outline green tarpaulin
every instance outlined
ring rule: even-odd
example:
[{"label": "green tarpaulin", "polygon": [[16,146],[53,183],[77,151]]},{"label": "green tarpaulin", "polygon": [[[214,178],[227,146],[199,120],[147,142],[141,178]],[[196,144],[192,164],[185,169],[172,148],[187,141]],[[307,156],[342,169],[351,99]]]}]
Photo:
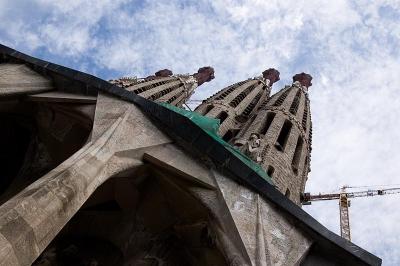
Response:
[{"label": "green tarpaulin", "polygon": [[218,134],[218,130],[220,125],[219,119],[210,118],[210,117],[203,116],[198,113],[190,111],[165,103],[158,103],[167,108],[188,118],[194,123],[204,130],[207,134],[220,143],[233,154],[243,162],[255,171],[259,175],[264,179],[271,184],[273,184],[272,180],[267,174],[261,167],[261,166],[256,163],[237,149],[232,146],[228,143],[223,140]]}]

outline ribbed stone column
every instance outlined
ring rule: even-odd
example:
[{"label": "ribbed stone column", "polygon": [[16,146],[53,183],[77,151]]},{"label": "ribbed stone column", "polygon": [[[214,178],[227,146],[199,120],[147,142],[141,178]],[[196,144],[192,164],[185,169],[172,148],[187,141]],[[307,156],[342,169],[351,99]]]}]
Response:
[{"label": "ribbed stone column", "polygon": [[279,72],[276,70],[271,68],[263,72],[262,76],[251,78],[238,82],[223,89],[207,99],[194,110],[206,116],[219,119],[221,124],[218,134],[226,141],[231,141],[246,123],[260,104],[268,98],[272,87],[273,83],[279,80]]},{"label": "ribbed stone column", "polygon": [[311,85],[312,77],[308,74],[302,73],[294,76],[292,85],[284,88],[270,98],[261,105],[257,112],[247,124],[239,133],[234,144],[255,161],[261,165],[264,169],[272,178],[278,189],[296,203],[300,205],[300,195],[304,190],[305,184],[310,167],[311,143],[311,119],[308,93],[308,89]]}]

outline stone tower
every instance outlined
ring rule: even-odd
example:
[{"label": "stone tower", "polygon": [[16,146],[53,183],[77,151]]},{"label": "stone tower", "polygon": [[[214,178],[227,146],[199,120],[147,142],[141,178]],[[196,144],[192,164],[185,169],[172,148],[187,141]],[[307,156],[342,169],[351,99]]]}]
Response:
[{"label": "stone tower", "polygon": [[279,72],[276,70],[271,68],[263,72],[261,76],[256,77],[241,81],[227,87],[221,90],[207,99],[200,105],[195,110],[203,115],[219,119],[221,124],[218,134],[226,141],[229,141],[234,138],[236,134],[240,131],[241,127],[251,116],[260,104],[262,102],[269,97],[269,96],[273,83],[279,80]]},{"label": "stone tower", "polygon": [[171,70],[166,69],[158,71],[154,75],[144,78],[131,78],[125,77],[109,81],[112,83],[135,93],[147,99],[157,102],[165,102],[180,107],[184,104],[189,97],[193,94],[195,89],[202,84],[211,80],[214,79],[214,69],[208,66],[200,68],[197,73],[190,75],[187,74],[183,75],[180,74],[174,75]]},{"label": "stone tower", "polygon": [[272,179],[277,188],[294,202],[300,205],[300,193],[304,191],[305,183],[307,179],[307,175],[310,170],[311,136],[311,120],[308,93],[308,89],[311,85],[312,77],[308,74],[302,73],[294,76],[292,85],[284,88],[274,95],[260,106],[257,112],[248,122],[239,133],[234,144],[255,161],[261,165]]}]

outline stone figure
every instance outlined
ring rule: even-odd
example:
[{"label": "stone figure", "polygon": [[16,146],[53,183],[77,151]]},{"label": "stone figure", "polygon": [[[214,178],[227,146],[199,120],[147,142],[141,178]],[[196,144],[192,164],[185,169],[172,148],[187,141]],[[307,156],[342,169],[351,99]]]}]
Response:
[{"label": "stone figure", "polygon": [[261,154],[261,150],[260,145],[261,147],[261,142],[260,135],[257,133],[252,133],[250,136],[248,141],[247,142],[245,150],[245,154],[251,158],[253,160],[258,163],[262,161]]}]

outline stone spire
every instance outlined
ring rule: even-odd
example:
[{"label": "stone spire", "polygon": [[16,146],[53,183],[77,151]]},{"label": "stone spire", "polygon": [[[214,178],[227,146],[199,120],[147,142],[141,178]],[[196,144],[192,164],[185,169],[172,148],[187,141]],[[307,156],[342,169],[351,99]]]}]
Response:
[{"label": "stone spire", "polygon": [[221,126],[218,133],[225,141],[229,141],[233,139],[260,104],[262,102],[269,96],[273,83],[279,80],[279,72],[272,68],[271,68],[262,72],[262,76],[257,77],[238,82],[223,89],[204,101],[203,103],[196,108],[195,111],[209,117],[220,119]]},{"label": "stone spire", "polygon": [[214,77],[214,69],[208,66],[206,67],[199,68],[198,72],[191,75],[187,74],[182,74],[174,75],[171,70],[165,69],[158,71],[153,75],[143,78],[135,78],[137,77],[128,78],[124,77],[116,80],[110,80],[110,82],[117,85],[125,88],[130,91],[132,91],[145,98],[158,102],[165,102],[180,107],[193,94],[195,89],[203,83],[211,81]]},{"label": "stone spire", "polygon": [[311,82],[312,77],[308,74],[302,73],[294,76],[292,85],[284,88],[274,95],[267,101],[262,104],[257,112],[248,122],[239,133],[234,144],[255,161],[260,164],[273,180],[278,189],[296,203],[300,205],[300,195],[304,190],[305,185],[310,167],[311,145],[311,133],[312,135],[310,110],[308,94],[308,87],[312,85]]}]

